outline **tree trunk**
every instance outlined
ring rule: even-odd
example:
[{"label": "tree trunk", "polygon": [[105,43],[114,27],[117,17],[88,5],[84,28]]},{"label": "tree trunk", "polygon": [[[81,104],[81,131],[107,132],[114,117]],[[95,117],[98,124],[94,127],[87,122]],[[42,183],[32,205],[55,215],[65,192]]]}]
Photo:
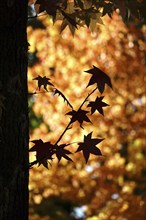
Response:
[{"label": "tree trunk", "polygon": [[0,220],[28,220],[28,136],[28,124],[27,79],[27,37],[26,33],[27,15],[27,0],[2,0],[0,3]]}]

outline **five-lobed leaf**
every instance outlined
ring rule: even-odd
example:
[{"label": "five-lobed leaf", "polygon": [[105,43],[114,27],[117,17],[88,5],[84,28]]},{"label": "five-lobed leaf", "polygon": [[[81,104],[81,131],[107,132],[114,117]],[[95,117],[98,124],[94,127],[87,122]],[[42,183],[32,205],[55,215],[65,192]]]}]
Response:
[{"label": "five-lobed leaf", "polygon": [[53,20],[56,18],[56,15],[58,7],[58,1],[56,0],[37,0],[35,3],[35,5],[39,5],[39,9],[38,12],[39,13],[46,11],[48,14],[52,16]]},{"label": "five-lobed leaf", "polygon": [[59,162],[62,158],[64,158],[69,161],[72,161],[72,159],[66,155],[71,154],[72,154],[69,150],[63,149],[68,145],[64,144],[60,144],[62,145],[54,145],[54,146],[56,150],[56,152],[55,152]]},{"label": "five-lobed leaf", "polygon": [[84,121],[92,123],[91,122],[89,118],[88,118],[86,114],[90,111],[87,111],[80,109],[77,111],[73,110],[65,114],[67,115],[71,115],[72,116],[71,121],[71,123],[75,123],[73,122],[78,121],[80,123],[80,127],[83,128],[82,125],[82,124]]},{"label": "five-lobed leaf", "polygon": [[91,136],[92,138],[92,132],[90,133],[86,136],[85,134],[84,137],[84,142],[82,142],[78,143],[79,146],[77,150],[75,151],[77,152],[82,151],[86,162],[87,164],[90,154],[97,155],[102,155],[102,154],[99,148],[96,147],[96,145],[100,143],[102,140],[103,142],[103,139],[93,138],[92,140]]},{"label": "five-lobed leaf", "polygon": [[58,145],[56,144],[54,145],[49,142],[43,142],[41,139],[37,140],[36,140],[30,141],[35,144],[34,145],[29,151],[32,152],[36,151],[36,160],[40,167],[41,163],[44,167],[48,168],[48,160],[53,160],[52,155],[55,154],[59,161],[63,158],[69,161],[72,161],[72,159],[67,155],[72,154],[69,150],[65,149],[63,149],[69,145],[70,144],[64,144]]},{"label": "five-lobed leaf", "polygon": [[42,85],[47,92],[48,90],[47,89],[47,85],[53,86],[53,84],[49,82],[50,78],[45,77],[47,76],[41,77],[40,75],[38,76],[32,80],[37,80],[38,82],[38,87],[40,91],[40,89]]},{"label": "five-lobed leaf", "polygon": [[92,74],[92,77],[91,77],[89,82],[87,86],[87,87],[96,83],[99,90],[101,94],[103,93],[105,88],[105,84],[106,84],[110,87],[112,88],[112,86],[111,81],[109,76],[101,70],[93,65],[93,68],[86,71],[84,71],[90,74]]},{"label": "five-lobed leaf", "polygon": [[30,142],[34,143],[34,146],[28,151],[32,152],[35,151],[36,153],[36,157],[37,161],[39,164],[40,166],[41,164],[46,167],[47,167],[47,162],[48,160],[52,160],[53,159],[52,156],[54,153],[53,145],[49,142],[44,142],[40,139],[38,140],[34,140]]},{"label": "five-lobed leaf", "polygon": [[73,26],[77,29],[77,21],[76,23],[75,18],[72,17],[74,16],[63,11],[62,12],[63,17],[64,15],[64,19],[65,19]]},{"label": "five-lobed leaf", "polygon": [[97,110],[100,114],[104,115],[103,108],[103,107],[110,106],[108,104],[102,101],[104,97],[105,96],[98,97],[98,95],[95,101],[88,102],[90,103],[86,106],[89,107],[91,107],[91,114],[92,114]]},{"label": "five-lobed leaf", "polygon": [[113,11],[113,7],[114,9],[113,4],[114,3],[104,3],[103,12],[102,11],[102,16],[105,16],[107,13],[109,17],[112,17]]}]

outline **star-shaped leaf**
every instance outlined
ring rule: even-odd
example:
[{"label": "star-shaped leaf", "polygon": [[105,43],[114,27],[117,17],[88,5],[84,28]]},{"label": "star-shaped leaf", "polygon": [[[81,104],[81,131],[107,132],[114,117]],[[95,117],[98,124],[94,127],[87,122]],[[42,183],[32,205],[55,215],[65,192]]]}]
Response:
[{"label": "star-shaped leaf", "polygon": [[95,146],[100,143],[100,142],[104,140],[102,139],[94,139],[90,138],[92,137],[92,132],[90,133],[86,136],[85,134],[84,137],[84,142],[80,142],[79,145],[78,150],[77,148],[76,152],[82,151],[86,162],[87,164],[90,154],[97,155],[102,155],[100,149]]},{"label": "star-shaped leaf", "polygon": [[45,76],[44,77],[38,76],[32,80],[37,80],[38,81],[38,85],[39,91],[42,85],[47,92],[48,90],[47,89],[47,85],[53,86],[53,84],[49,82],[50,79]]},{"label": "star-shaped leaf", "polygon": [[63,149],[68,145],[64,144],[60,144],[62,145],[55,145],[56,152],[55,152],[59,162],[61,159],[62,158],[64,158],[69,161],[72,161],[72,159],[66,155],[71,154],[72,154],[69,150]]},{"label": "star-shaped leaf", "polygon": [[100,96],[102,97],[97,97],[95,101],[88,102],[90,103],[86,106],[89,107],[91,107],[91,114],[92,114],[97,110],[100,114],[104,115],[103,111],[103,107],[110,106],[104,102],[102,102],[102,101],[104,97],[105,96]]},{"label": "star-shaped leaf", "polygon": [[95,83],[97,83],[97,86],[100,92],[100,93],[104,93],[103,92],[105,88],[105,84],[106,84],[110,87],[112,88],[112,86],[110,78],[108,75],[98,68],[94,66],[93,67],[93,68],[86,71],[84,71],[90,74],[92,74],[92,76],[87,86],[87,87],[94,84]]},{"label": "star-shaped leaf", "polygon": [[71,123],[75,123],[73,122],[78,121],[80,123],[80,127],[83,128],[82,125],[82,124],[84,121],[92,123],[91,122],[89,118],[88,118],[86,114],[90,111],[87,111],[80,109],[77,111],[73,110],[65,114],[67,115],[71,115],[72,116],[71,121]]},{"label": "star-shaped leaf", "polygon": [[29,151],[31,152],[36,151],[36,158],[39,164],[39,167],[42,163],[46,168],[48,167],[47,164],[48,164],[47,162],[48,160],[52,160],[53,159],[52,156],[55,152],[53,148],[53,145],[49,142],[44,142],[41,139],[37,140],[30,141],[35,144],[34,145]]},{"label": "star-shaped leaf", "polygon": [[110,16],[108,17],[112,17],[113,9],[113,4],[111,3],[104,3],[103,12],[102,11],[102,16],[105,16],[107,14]]},{"label": "star-shaped leaf", "polygon": [[58,6],[57,7],[58,1],[56,0],[37,0],[35,3],[35,5],[39,5],[39,8],[38,13],[40,13],[44,11],[45,11],[50,15],[52,16],[53,20],[55,20]]},{"label": "star-shaped leaf", "polygon": [[69,14],[63,11],[62,10],[62,14],[67,21],[73,26],[77,29],[77,21],[76,23],[75,18],[73,18],[73,14]]}]

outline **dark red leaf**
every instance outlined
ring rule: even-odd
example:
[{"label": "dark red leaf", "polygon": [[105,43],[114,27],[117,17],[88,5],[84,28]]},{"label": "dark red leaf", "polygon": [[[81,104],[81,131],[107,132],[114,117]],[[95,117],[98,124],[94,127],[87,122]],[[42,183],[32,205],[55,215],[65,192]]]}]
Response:
[{"label": "dark red leaf", "polygon": [[41,139],[37,140],[30,141],[35,144],[34,145],[29,151],[31,152],[36,151],[36,158],[40,166],[42,163],[45,167],[47,166],[47,162],[48,160],[52,160],[53,159],[52,156],[55,152],[53,146],[55,145],[53,145],[49,142],[44,142]]},{"label": "dark red leaf", "polygon": [[55,19],[57,10],[57,6],[58,8],[57,3],[58,3],[57,0],[38,0],[35,2],[35,6],[36,4],[40,5],[39,9],[39,13],[43,12],[44,11],[45,11],[50,15],[54,18],[52,19]]},{"label": "dark red leaf", "polygon": [[40,89],[42,85],[47,92],[48,90],[47,89],[47,85],[53,86],[53,84],[49,82],[50,79],[45,76],[43,77],[39,76],[35,78],[32,80],[37,80],[38,82],[38,87],[40,91]]},{"label": "dark red leaf", "polygon": [[86,162],[87,164],[90,154],[97,155],[102,155],[100,149],[95,146],[100,143],[100,142],[104,140],[102,139],[93,139],[91,138],[92,134],[92,132],[90,133],[86,136],[84,134],[84,142],[80,142],[79,145],[78,150],[77,148],[76,152],[82,151]]},{"label": "dark red leaf", "polygon": [[100,92],[100,93],[104,93],[103,92],[105,88],[105,84],[106,84],[110,87],[112,88],[112,86],[110,78],[108,75],[98,68],[94,66],[93,67],[93,68],[86,71],[84,71],[90,74],[92,74],[92,76],[87,86],[87,87],[94,84],[95,83],[97,83],[97,86]]},{"label": "dark red leaf", "polygon": [[62,157],[69,161],[71,161],[73,160],[66,155],[71,154],[72,154],[69,150],[63,149],[67,146],[69,145],[63,144],[59,145],[54,145],[54,146],[56,150],[56,152],[55,152],[58,159],[58,161],[60,161]]},{"label": "dark red leaf", "polygon": [[82,124],[84,121],[92,123],[91,122],[89,118],[88,118],[86,114],[90,111],[87,111],[80,109],[77,111],[73,110],[65,114],[67,115],[71,115],[72,116],[71,121],[71,123],[75,123],[73,122],[78,121],[80,123],[80,127],[83,128],[82,125]]},{"label": "dark red leaf", "polygon": [[102,102],[102,99],[105,97],[103,96],[99,97],[97,97],[95,101],[88,102],[90,103],[86,106],[89,107],[91,107],[91,114],[92,114],[97,110],[100,114],[104,115],[103,111],[103,107],[110,106],[104,102]]},{"label": "dark red leaf", "polygon": [[107,14],[110,16],[108,17],[112,17],[113,10],[114,8],[112,3],[104,3],[103,12],[102,11],[102,16],[105,16]]}]

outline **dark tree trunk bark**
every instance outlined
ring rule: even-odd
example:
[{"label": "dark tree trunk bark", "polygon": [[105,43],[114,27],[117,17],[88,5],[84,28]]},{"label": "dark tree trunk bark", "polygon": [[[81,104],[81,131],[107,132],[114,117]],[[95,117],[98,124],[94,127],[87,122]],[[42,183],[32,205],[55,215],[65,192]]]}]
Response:
[{"label": "dark tree trunk bark", "polygon": [[0,3],[0,220],[28,220],[28,124],[27,83],[27,37],[26,33],[27,15],[27,0],[1,0]]}]

